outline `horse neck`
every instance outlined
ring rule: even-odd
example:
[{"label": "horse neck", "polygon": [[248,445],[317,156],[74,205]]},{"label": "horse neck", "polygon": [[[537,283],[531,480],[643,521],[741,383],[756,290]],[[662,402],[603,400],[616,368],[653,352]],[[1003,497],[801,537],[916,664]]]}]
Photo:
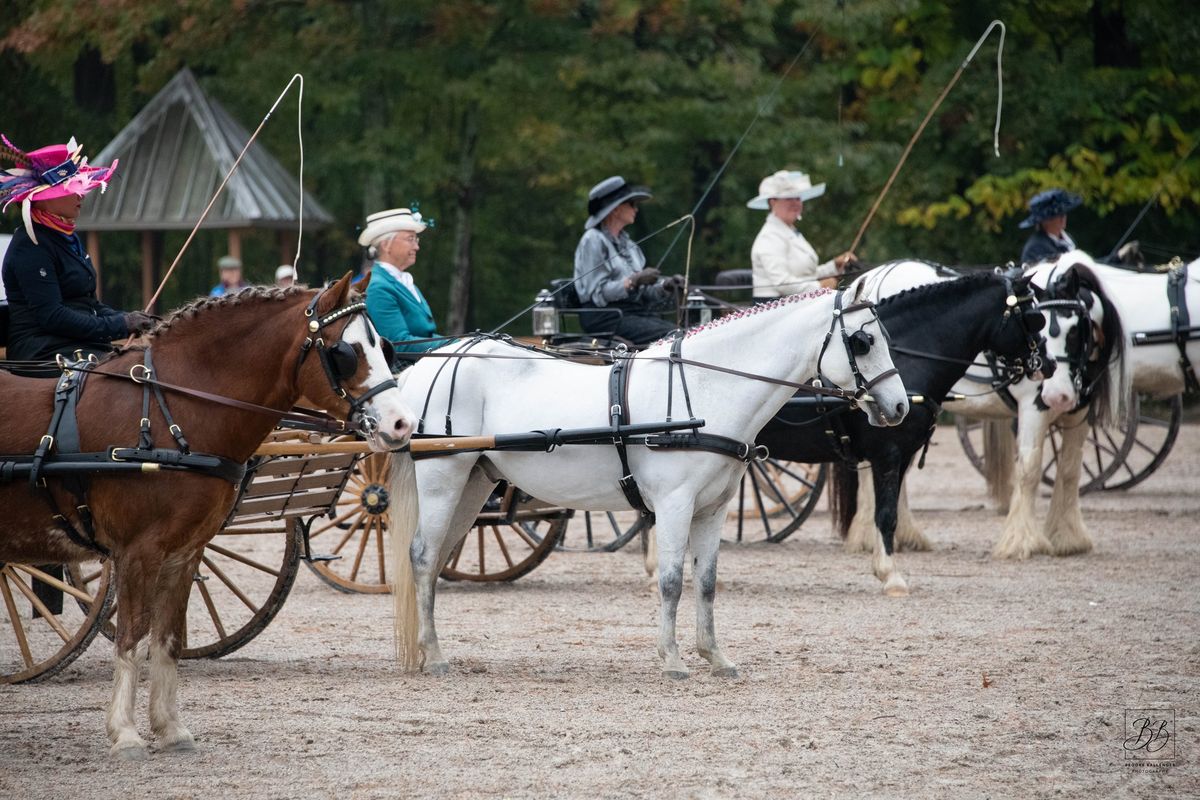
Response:
[{"label": "horse neck", "polygon": [[[242,305],[208,309],[187,320],[181,320],[151,340],[155,371],[163,381],[282,411],[290,410],[300,398],[294,375],[305,333],[302,309],[310,298],[305,293],[279,301],[249,302]],[[166,403],[195,450],[219,454],[241,461],[248,459],[280,418],[174,392],[165,392]]]},{"label": "horse neck", "polygon": [[[800,382],[814,377],[822,343],[831,321],[834,293],[829,293],[769,306],[755,306],[706,330],[696,330],[682,342],[681,355],[687,359],[791,382]],[[749,425],[757,431],[795,391],[792,387],[732,376],[716,371],[687,367],[688,387],[722,400],[721,417],[738,426]]]},{"label": "horse neck", "polygon": [[[982,351],[990,349],[998,333],[1007,294],[1003,286],[995,282],[987,283],[964,298],[960,287],[955,287],[953,281],[932,285],[921,294],[896,299],[878,306],[880,317],[897,346],[961,361],[971,361]],[[940,400],[967,370],[968,364],[943,361],[895,352],[893,358],[906,387]]]}]

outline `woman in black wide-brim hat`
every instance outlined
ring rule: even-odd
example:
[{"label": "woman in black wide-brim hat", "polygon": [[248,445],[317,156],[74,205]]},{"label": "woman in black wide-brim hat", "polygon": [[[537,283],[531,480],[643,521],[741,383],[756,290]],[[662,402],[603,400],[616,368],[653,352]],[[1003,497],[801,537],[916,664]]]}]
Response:
[{"label": "woman in black wide-brim hat", "polygon": [[652,196],[646,187],[629,185],[621,176],[613,176],[594,186],[589,192],[588,217],[583,235],[575,252],[575,287],[583,307],[590,311],[580,315],[581,325],[587,333],[614,334],[634,344],[649,344],[674,330],[674,324],[658,316],[659,311],[669,308],[683,282],[683,276],[676,275],[661,279],[658,268],[646,267],[645,255],[624,229],[636,219],[639,202]]},{"label": "woman in black wide-brim hat", "polygon": [[1033,264],[1053,259],[1077,247],[1073,239],[1066,233],[1067,213],[1082,205],[1082,198],[1059,188],[1054,188],[1035,195],[1029,202],[1030,215],[1018,225],[1022,228],[1036,228],[1034,232],[1027,241],[1022,251],[1021,260],[1022,264]]}]

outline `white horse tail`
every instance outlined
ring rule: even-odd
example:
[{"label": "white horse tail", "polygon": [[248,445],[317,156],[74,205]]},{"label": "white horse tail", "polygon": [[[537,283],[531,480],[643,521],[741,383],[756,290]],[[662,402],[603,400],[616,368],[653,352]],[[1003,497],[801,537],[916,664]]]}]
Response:
[{"label": "white horse tail", "polygon": [[393,454],[390,482],[389,525],[391,544],[392,591],[394,607],[394,637],[397,659],[404,671],[413,672],[420,670],[420,654],[418,646],[418,622],[415,581],[410,556],[410,549],[419,523],[419,503],[414,462],[410,452]]},{"label": "white horse tail", "polygon": [[1012,433],[1010,420],[984,420],[983,425],[983,473],[988,485],[989,496],[999,509],[1007,509],[1012,493],[1013,474],[1016,455],[1016,440]]}]

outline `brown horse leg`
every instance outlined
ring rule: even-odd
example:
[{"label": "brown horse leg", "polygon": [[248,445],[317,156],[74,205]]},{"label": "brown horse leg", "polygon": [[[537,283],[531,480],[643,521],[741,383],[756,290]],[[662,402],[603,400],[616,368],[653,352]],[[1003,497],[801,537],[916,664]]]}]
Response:
[{"label": "brown horse leg", "polygon": [[115,642],[113,693],[106,721],[112,755],[127,760],[145,760],[148,756],[145,742],[137,733],[134,717],[138,679],[144,651],[139,647],[150,631],[149,592],[156,583],[162,556],[158,553],[148,553],[135,545],[118,556],[116,567],[118,590],[117,628]]},{"label": "brown horse leg", "polygon": [[194,739],[188,730],[180,724],[177,701],[178,665],[186,622],[186,612],[194,575],[199,561],[198,553],[195,557],[177,556],[168,557],[164,563],[159,577],[157,595],[159,603],[154,610],[149,650],[150,670],[150,693],[149,714],[152,732],[157,739],[157,748],[162,751],[190,751],[195,749]]}]

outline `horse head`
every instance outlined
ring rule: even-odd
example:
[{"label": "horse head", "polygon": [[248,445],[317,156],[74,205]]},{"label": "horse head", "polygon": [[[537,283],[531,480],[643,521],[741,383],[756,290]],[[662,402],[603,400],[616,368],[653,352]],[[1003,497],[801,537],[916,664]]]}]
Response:
[{"label": "horse head", "polygon": [[988,349],[1004,367],[1008,369],[1016,376],[1024,376],[1036,381],[1046,381],[1056,373],[1056,361],[1048,353],[1046,336],[1042,333],[1047,323],[1046,312],[1040,309],[1037,302],[1037,293],[1032,285],[1033,275],[1007,274],[1002,275],[1005,290],[1004,309],[1000,322],[988,342]]},{"label": "horse head", "polygon": [[378,450],[393,450],[405,445],[415,426],[415,415],[402,400],[391,370],[391,345],[378,334],[362,302],[350,302],[349,295],[351,274],[347,274],[326,289],[314,293],[305,310],[306,336],[296,370],[297,389],[303,397],[323,408],[337,411]]},{"label": "horse head", "polygon": [[844,292],[837,292],[834,305],[834,315],[818,363],[818,374],[828,383],[845,388],[854,387],[854,400],[866,414],[871,425],[880,427],[898,425],[908,413],[909,402],[906,390],[891,357],[887,332],[879,318],[873,303],[864,299],[864,287],[860,284],[855,290],[852,301],[843,307]]},{"label": "horse head", "polygon": [[1043,384],[1039,399],[1047,407],[1059,412],[1069,411],[1085,403],[1090,403],[1095,418],[1101,421],[1118,419],[1127,393],[1128,367],[1124,356],[1125,333],[1117,310],[1104,292],[1099,279],[1090,267],[1091,259],[1083,252],[1073,251],[1035,273],[1035,281],[1044,284],[1043,298],[1038,307],[1048,314],[1047,351],[1062,368]]}]

